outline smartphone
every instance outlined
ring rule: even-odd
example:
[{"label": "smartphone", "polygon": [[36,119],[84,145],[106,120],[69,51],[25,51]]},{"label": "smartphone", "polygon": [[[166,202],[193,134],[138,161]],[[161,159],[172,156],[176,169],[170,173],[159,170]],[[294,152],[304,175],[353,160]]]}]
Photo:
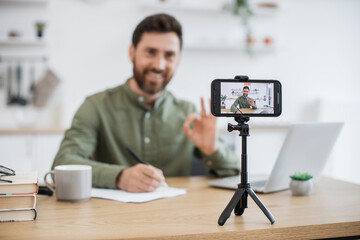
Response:
[{"label": "smartphone", "polygon": [[214,79],[211,84],[211,111],[214,116],[223,117],[250,116],[248,117],[276,117],[280,115],[282,110],[281,91],[281,83],[277,80],[258,80],[218,79]]}]

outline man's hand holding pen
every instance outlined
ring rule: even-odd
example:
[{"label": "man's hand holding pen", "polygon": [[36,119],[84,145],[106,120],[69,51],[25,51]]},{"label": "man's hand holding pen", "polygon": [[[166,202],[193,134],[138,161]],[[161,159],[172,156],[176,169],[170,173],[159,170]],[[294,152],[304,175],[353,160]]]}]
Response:
[{"label": "man's hand holding pen", "polygon": [[133,152],[130,148],[126,147],[127,152],[140,164],[124,169],[117,178],[116,186],[120,189],[129,192],[150,192],[155,190],[162,185],[166,185],[164,176],[162,170],[161,170],[150,165]]},{"label": "man's hand holding pen", "polygon": [[124,169],[119,176],[117,180],[117,187],[122,190],[129,192],[150,192],[155,190],[163,184],[165,180],[162,170],[161,170],[150,165],[141,164],[139,163],[134,166]]}]

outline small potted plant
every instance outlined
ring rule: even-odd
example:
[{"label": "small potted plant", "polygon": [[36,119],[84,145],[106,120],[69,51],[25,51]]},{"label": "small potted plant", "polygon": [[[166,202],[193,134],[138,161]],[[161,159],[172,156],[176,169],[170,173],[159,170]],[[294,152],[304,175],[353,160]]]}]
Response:
[{"label": "small potted plant", "polygon": [[231,12],[233,15],[238,16],[241,18],[243,26],[245,31],[246,36],[246,48],[248,53],[250,54],[252,53],[252,49],[251,48],[255,42],[255,38],[252,36],[251,31],[250,20],[254,13],[250,6],[249,0],[231,0],[233,1],[229,1],[224,5],[223,9]]},{"label": "small potted plant", "polygon": [[314,177],[307,173],[303,173],[297,172],[291,176],[289,177],[292,179],[290,183],[290,189],[292,193],[292,195],[297,196],[307,196],[311,194],[313,187],[313,183],[312,178]]},{"label": "small potted plant", "polygon": [[225,100],[227,99],[227,95],[221,95],[221,107],[224,108],[225,108]]},{"label": "small potted plant", "polygon": [[44,29],[46,25],[45,22],[38,21],[40,22],[36,22],[35,25],[37,33],[38,38],[42,38],[44,33]]}]

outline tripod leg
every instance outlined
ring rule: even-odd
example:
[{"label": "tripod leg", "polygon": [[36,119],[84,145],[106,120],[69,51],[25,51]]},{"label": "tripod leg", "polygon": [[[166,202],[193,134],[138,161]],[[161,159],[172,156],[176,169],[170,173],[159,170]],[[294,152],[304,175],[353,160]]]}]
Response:
[{"label": "tripod leg", "polygon": [[248,192],[251,197],[263,212],[270,221],[272,225],[275,221],[275,220],[271,213],[270,212],[261,201],[257,196],[254,191],[250,188],[249,187],[246,191]]},{"label": "tripod leg", "polygon": [[245,191],[240,200],[237,204],[235,208],[234,212],[236,216],[240,216],[244,213],[245,209],[246,207],[247,209],[247,203],[248,193]]},{"label": "tripod leg", "polygon": [[231,213],[231,212],[235,207],[240,200],[242,196],[245,192],[245,189],[237,189],[234,194],[232,198],[220,216],[218,220],[218,224],[221,225],[221,226],[225,224],[226,220],[230,217]]}]

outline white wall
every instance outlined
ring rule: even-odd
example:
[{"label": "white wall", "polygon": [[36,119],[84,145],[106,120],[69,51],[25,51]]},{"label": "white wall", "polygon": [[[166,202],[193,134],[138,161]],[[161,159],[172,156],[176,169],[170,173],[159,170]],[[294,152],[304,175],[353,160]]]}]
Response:
[{"label": "white wall", "polygon": [[[346,86],[346,91],[341,95],[358,96],[360,88],[360,44],[359,14],[360,4],[357,0],[323,0],[311,1],[279,1],[281,8],[272,20],[278,31],[278,37],[281,44],[275,52],[268,54],[262,53],[249,56],[243,51],[215,49],[185,49],[183,53],[183,61],[169,88],[180,97],[198,102],[199,96],[209,96],[209,83],[215,78],[231,78],[237,74],[246,74],[254,78],[269,78],[278,79],[283,83],[284,97],[284,110],[281,119],[290,120],[302,120],[310,102],[322,95],[339,95],[339,85]],[[61,76],[67,91],[71,92],[65,100],[71,114],[87,95],[124,82],[127,77],[131,76],[132,67],[128,59],[128,49],[133,29],[142,18],[155,10],[141,7],[138,1],[86,1],[66,0],[64,1],[52,1],[50,9],[50,47],[51,65]],[[216,14],[212,11],[180,10],[168,10],[180,19],[197,19],[184,26],[184,35],[192,31],[221,31],[221,22],[225,27],[229,19],[222,14]],[[189,90],[189,82],[198,84]],[[93,2],[100,4],[89,4]]]},{"label": "white wall", "polygon": [[[360,96],[360,0],[283,0],[277,2],[281,8],[273,14],[255,19],[253,24],[254,30],[267,31],[275,36],[276,49],[270,53],[262,52],[249,55],[244,51],[219,47],[213,48],[186,48],[186,44],[192,45],[195,41],[212,42],[230,42],[241,35],[239,20],[221,12],[213,10],[169,9],[160,9],[176,16],[184,24],[185,46],[182,63],[169,87],[177,96],[194,102],[199,106],[199,96],[210,97],[210,81],[216,78],[231,78],[239,74],[245,74],[257,79],[279,79],[283,86],[283,115],[275,119],[253,119],[250,123],[270,123],[315,120],[333,121],[332,114],[319,114],[319,105],[322,99],[338,99],[355,98]],[[63,126],[68,126],[75,111],[87,95],[123,83],[132,73],[132,66],[128,58],[128,50],[133,30],[137,23],[150,13],[157,12],[157,9],[140,5],[145,1],[89,0],[52,0],[49,4],[49,20],[48,29],[50,65],[61,78],[62,84],[55,95],[57,101],[53,105],[58,106],[60,101],[63,117]],[[270,171],[272,160],[263,160],[276,155],[286,132],[278,129],[258,133],[254,130],[253,139],[259,136],[257,143],[250,139],[251,144],[258,144],[271,154],[259,157],[253,169],[259,168],[261,172]],[[334,167],[327,167],[326,173],[336,177],[360,183],[360,177],[351,171],[350,165],[338,176]],[[359,151],[355,147],[344,152],[344,157],[353,158],[350,163],[359,162]],[[340,118],[352,126],[355,119],[360,119],[357,105],[348,110],[353,112],[351,120],[345,117]],[[355,143],[360,132],[356,128],[356,132],[349,132],[343,142]],[[219,127],[223,127],[230,119],[219,119]],[[252,156],[258,156],[254,147],[248,153]],[[341,161],[341,156],[331,161]],[[335,115],[338,110],[333,109]],[[268,161],[264,165],[261,161]]]}]

